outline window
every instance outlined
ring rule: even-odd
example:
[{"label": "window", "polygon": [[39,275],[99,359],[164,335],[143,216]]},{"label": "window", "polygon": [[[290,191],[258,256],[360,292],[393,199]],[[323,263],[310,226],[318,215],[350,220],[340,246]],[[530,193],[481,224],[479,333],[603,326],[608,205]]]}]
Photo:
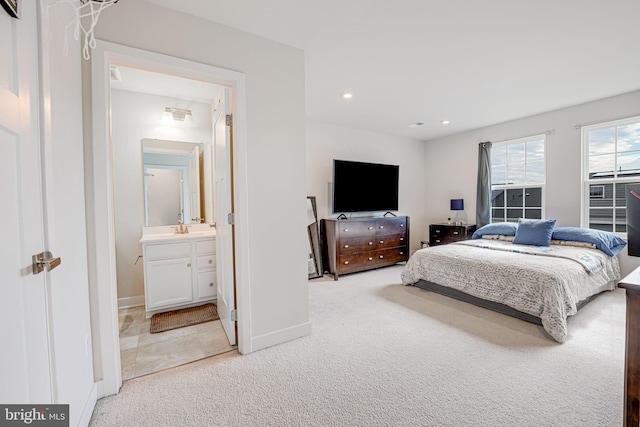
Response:
[{"label": "window", "polygon": [[633,118],[582,127],[583,165],[583,181],[584,185],[583,202],[585,209],[583,213],[582,226],[591,228],[619,233],[626,238],[626,213],[625,184],[640,183],[640,117]]},{"label": "window", "polygon": [[517,222],[518,218],[543,219],[544,215],[545,154],[545,135],[529,137],[493,144],[491,151],[491,179],[492,199],[491,222]]}]

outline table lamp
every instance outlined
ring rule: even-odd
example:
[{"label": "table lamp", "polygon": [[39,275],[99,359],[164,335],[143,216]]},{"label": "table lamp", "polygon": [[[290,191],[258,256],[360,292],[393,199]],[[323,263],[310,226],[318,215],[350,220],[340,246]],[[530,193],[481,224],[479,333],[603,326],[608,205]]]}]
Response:
[{"label": "table lamp", "polygon": [[455,225],[461,225],[461,221],[459,220],[458,219],[458,211],[460,211],[464,210],[464,200],[462,199],[451,199],[450,202],[450,210],[455,211],[454,222]]}]

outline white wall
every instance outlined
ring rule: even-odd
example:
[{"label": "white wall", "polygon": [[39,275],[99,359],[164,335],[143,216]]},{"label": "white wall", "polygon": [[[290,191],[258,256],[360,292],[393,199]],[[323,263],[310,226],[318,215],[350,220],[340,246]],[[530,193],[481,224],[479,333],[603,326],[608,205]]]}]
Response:
[{"label": "white wall", "polygon": [[[143,165],[141,143],[141,139],[146,138],[212,144],[212,114],[210,104],[191,102],[155,95],[113,89],[111,101],[114,202],[116,237],[116,256],[118,291],[118,298],[122,306],[144,301],[143,260],[136,262],[142,251],[139,242],[144,224]],[[166,106],[191,109],[194,121],[190,124],[164,124],[161,119]]]},{"label": "white wall", "polygon": [[427,213],[428,205],[424,195],[425,168],[423,164],[425,153],[425,143],[421,141],[340,126],[308,121],[307,126],[307,191],[309,196],[315,196],[319,218],[336,218],[337,214],[332,214],[332,209],[330,196],[333,170],[333,159],[393,164],[399,165],[399,210],[397,214],[410,216],[410,245],[413,250],[419,249],[421,240],[428,237]]},{"label": "white wall", "polygon": [[[582,185],[581,164],[581,131],[574,127],[640,115],[640,91],[626,94],[475,130],[427,142],[424,166],[426,171],[425,196],[430,202],[427,218],[428,222],[438,222],[449,215],[449,199],[456,195],[465,199],[465,207],[470,222],[475,224],[476,179],[478,143],[484,141],[498,142],[552,131],[547,137],[546,152],[546,219],[556,219],[558,225],[571,226],[580,226]],[[640,258],[627,257],[626,248],[620,256],[623,276],[640,264]]]},{"label": "white wall", "polygon": [[246,112],[248,205],[250,211],[241,213],[248,221],[249,257],[240,261],[250,266],[249,281],[237,285],[249,287],[250,299],[246,304],[250,311],[250,335],[253,343],[251,351],[309,333],[308,318],[308,287],[306,263],[307,243],[306,228],[304,56],[303,51],[237,30],[140,1],[127,1],[110,8],[102,14],[95,34],[99,39],[173,56],[244,73],[246,77]]}]

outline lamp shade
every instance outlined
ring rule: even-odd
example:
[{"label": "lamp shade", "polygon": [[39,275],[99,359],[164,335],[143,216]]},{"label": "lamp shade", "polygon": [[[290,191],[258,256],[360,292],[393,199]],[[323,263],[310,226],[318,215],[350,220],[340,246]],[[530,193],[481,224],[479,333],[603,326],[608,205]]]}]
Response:
[{"label": "lamp shade", "polygon": [[450,209],[455,211],[464,210],[464,200],[462,199],[451,199],[450,202]]}]

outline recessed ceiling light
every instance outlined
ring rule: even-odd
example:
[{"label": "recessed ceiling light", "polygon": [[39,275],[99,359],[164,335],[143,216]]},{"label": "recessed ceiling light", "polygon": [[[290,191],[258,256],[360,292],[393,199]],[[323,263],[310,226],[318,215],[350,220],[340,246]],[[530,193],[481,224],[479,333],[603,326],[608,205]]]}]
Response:
[{"label": "recessed ceiling light", "polygon": [[445,120],[441,121],[441,123],[442,125],[446,125],[450,124],[450,121],[448,120]]},{"label": "recessed ceiling light", "polygon": [[421,126],[425,125],[425,122],[420,121],[413,123],[407,126],[409,127],[412,128],[422,127]]},{"label": "recessed ceiling light", "polygon": [[353,97],[353,94],[348,92],[344,93],[343,93],[342,97],[345,99],[349,99]]}]

